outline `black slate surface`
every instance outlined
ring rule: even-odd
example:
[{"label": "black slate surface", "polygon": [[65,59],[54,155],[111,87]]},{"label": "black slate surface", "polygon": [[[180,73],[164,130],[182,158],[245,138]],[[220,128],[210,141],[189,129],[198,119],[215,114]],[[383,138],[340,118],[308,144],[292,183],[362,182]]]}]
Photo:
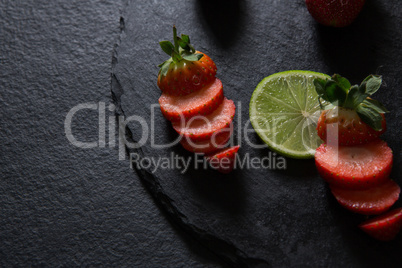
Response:
[{"label": "black slate surface", "polygon": [[[0,267],[216,267],[220,262],[215,256],[166,220],[165,213],[160,211],[136,175],[130,170],[128,161],[119,161],[117,145],[112,147],[85,149],[75,147],[66,139],[64,123],[67,114],[76,104],[104,102],[107,108],[110,101],[110,77],[113,47],[120,34],[120,15],[126,4],[121,1],[19,1],[0,1],[0,228]],[[92,110],[81,110],[73,118],[73,133],[78,140],[87,142],[98,141],[98,113]],[[114,113],[106,111],[106,118],[114,120]]]},{"label": "black slate surface", "polygon": [[[154,120],[154,134],[145,135],[146,144],[139,148],[129,149],[129,153],[141,155],[141,159],[167,157],[172,154],[188,158],[194,156],[177,145],[171,148],[157,149],[151,145],[151,136],[159,144],[171,142],[177,137],[170,125],[156,108],[152,114],[151,105],[157,103],[160,92],[156,85],[157,65],[167,58],[157,45],[160,40],[171,39],[171,28],[174,23],[180,32],[188,34],[198,50],[205,52],[214,60],[218,68],[217,76],[222,80],[226,96],[237,103],[235,128],[234,144],[241,144],[240,155],[248,154],[252,157],[263,157],[269,154],[269,149],[253,149],[245,139],[243,132],[248,116],[248,102],[255,87],[262,78],[276,72],[293,69],[311,70],[331,74],[337,72],[347,77],[354,83],[358,83],[369,73],[383,74],[384,84],[382,90],[375,97],[392,111],[387,116],[388,130],[383,137],[394,151],[394,165],[391,177],[401,184],[400,102],[399,90],[401,67],[402,13],[399,1],[384,1],[369,0],[355,23],[346,29],[331,29],[316,24],[308,13],[303,1],[170,1],[131,1],[123,13],[123,27],[120,41],[114,55],[112,82],[112,92],[119,114],[127,118],[134,115],[143,118],[147,126]],[[356,226],[366,218],[341,209],[317,173],[312,160],[297,160],[287,159],[287,170],[259,169],[247,169],[237,170],[229,175],[222,175],[210,170],[180,169],[157,170],[153,172],[149,169],[136,169],[136,173],[141,177],[155,198],[175,221],[232,265],[265,266],[323,266],[338,267],[349,266],[360,267],[385,266],[398,267],[402,266],[402,239],[400,235],[395,241],[387,243],[377,242],[362,233]],[[127,125],[128,142],[138,142],[143,136],[144,128],[137,122],[133,121]],[[254,133],[247,136],[254,145],[262,143]],[[400,200],[395,206],[401,206]]]}]

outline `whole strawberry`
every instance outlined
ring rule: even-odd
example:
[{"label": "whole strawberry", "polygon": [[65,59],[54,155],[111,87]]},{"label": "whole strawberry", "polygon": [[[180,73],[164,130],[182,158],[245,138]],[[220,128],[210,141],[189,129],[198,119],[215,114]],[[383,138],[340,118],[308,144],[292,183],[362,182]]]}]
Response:
[{"label": "whole strawberry", "polygon": [[336,73],[330,80],[316,79],[314,82],[320,103],[322,99],[327,105],[318,120],[317,127],[318,136],[325,142],[329,144],[337,144],[345,146],[364,144],[376,140],[386,130],[386,124],[384,114],[389,111],[380,103],[369,97],[373,94],[380,88],[382,81],[381,76],[371,75],[364,79],[361,85],[357,85],[351,86],[350,82]]},{"label": "whole strawberry", "polygon": [[306,0],[306,3],[308,10],[315,20],[320,23],[327,26],[339,27],[343,27],[348,25],[353,22],[360,12],[365,3],[365,0]]},{"label": "whole strawberry", "polygon": [[169,41],[161,41],[160,45],[163,51],[172,57],[170,58],[158,66],[161,67],[158,76],[158,86],[164,93],[177,96],[186,95],[205,87],[214,81],[217,70],[215,64],[209,56],[194,49],[190,42],[189,36],[181,34],[181,38],[177,36],[177,31],[175,27],[173,27],[173,44]]}]

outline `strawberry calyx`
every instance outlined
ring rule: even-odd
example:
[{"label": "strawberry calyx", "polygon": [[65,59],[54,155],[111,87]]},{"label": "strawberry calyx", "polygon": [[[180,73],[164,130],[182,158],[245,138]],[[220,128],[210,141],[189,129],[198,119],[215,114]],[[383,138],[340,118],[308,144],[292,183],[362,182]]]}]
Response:
[{"label": "strawberry calyx", "polygon": [[[318,100],[322,109],[325,110],[337,106],[356,111],[361,120],[373,129],[377,131],[382,130],[382,122],[383,118],[382,114],[389,112],[381,103],[369,97],[380,89],[382,81],[382,77],[378,75],[370,75],[364,79],[360,85],[354,85],[352,86],[348,79],[343,77],[338,74],[334,74],[330,79],[315,79],[314,82],[315,87],[318,94]],[[324,102],[324,106],[322,101],[322,99]]]},{"label": "strawberry calyx", "polygon": [[190,39],[188,35],[181,34],[181,38],[177,36],[177,30],[175,26],[173,26],[173,44],[169,41],[163,41],[159,42],[160,45],[163,51],[171,57],[157,67],[161,68],[159,72],[160,75],[164,76],[168,73],[169,68],[172,64],[176,64],[183,61],[198,61],[203,57],[203,53],[197,53],[193,46],[190,43]]}]

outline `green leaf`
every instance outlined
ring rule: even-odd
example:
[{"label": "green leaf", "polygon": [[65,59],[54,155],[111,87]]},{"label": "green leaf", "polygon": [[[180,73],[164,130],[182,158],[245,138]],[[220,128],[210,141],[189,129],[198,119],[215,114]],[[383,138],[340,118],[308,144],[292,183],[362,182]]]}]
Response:
[{"label": "green leaf", "polygon": [[172,52],[174,51],[174,47],[172,43],[169,41],[163,41],[159,42],[159,43],[163,51],[170,56],[172,56]]},{"label": "green leaf", "polygon": [[370,95],[366,93],[366,87],[367,81],[364,80],[359,87],[358,92],[356,95],[356,98],[354,102],[354,107],[355,107],[365,100],[365,99]]},{"label": "green leaf", "polygon": [[181,37],[182,41],[186,43],[187,44],[191,43],[190,42],[189,36],[187,35],[182,34]]},{"label": "green leaf", "polygon": [[368,125],[372,128],[377,131],[380,131],[382,128],[382,119],[383,119],[380,113],[379,113],[374,109],[370,107],[362,105],[358,105],[356,109],[357,114],[358,114],[362,121]]},{"label": "green leaf", "polygon": [[355,85],[351,87],[347,95],[347,97],[344,106],[346,108],[354,109],[368,97],[368,94],[364,93],[361,91],[359,86]]},{"label": "green leaf", "polygon": [[172,57],[172,58],[174,62],[178,62],[182,60],[182,56],[178,53],[174,51],[173,50]]},{"label": "green leaf", "polygon": [[332,78],[338,85],[339,86],[345,90],[348,91],[350,89],[351,85],[348,79],[347,79],[343,77],[338,74],[334,74],[332,77]]},{"label": "green leaf", "polygon": [[198,53],[196,54],[191,54],[183,56],[183,60],[184,59],[188,61],[196,61],[200,60],[203,56],[203,54]]},{"label": "green leaf", "polygon": [[320,97],[321,96],[325,94],[325,86],[326,80],[318,78],[315,78],[313,82],[317,93]]},{"label": "green leaf", "polygon": [[190,49],[191,53],[195,53],[195,50],[193,46],[189,43],[188,42],[188,46]]},{"label": "green leaf", "polygon": [[157,66],[161,68],[161,67],[169,60],[167,60],[162,63]]},{"label": "green leaf", "polygon": [[180,38],[177,38],[178,43],[181,48],[185,50],[189,50],[188,44]]},{"label": "green leaf", "polygon": [[313,83],[315,87],[316,91],[318,95],[318,101],[322,110],[324,110],[324,106],[321,101],[322,98],[324,101],[328,101],[328,99],[325,92],[325,88],[326,80],[318,78],[317,78],[315,79],[314,79]]},{"label": "green leaf", "polygon": [[379,113],[387,113],[389,112],[381,103],[376,100],[368,98],[362,102],[361,105],[363,106],[370,107],[370,108],[375,110]]},{"label": "green leaf", "polygon": [[371,75],[371,76],[366,82],[366,93],[370,95],[374,94],[380,88],[382,81],[382,77],[380,76]]},{"label": "green leaf", "polygon": [[159,70],[160,75],[165,76],[166,76],[167,73],[169,69],[170,65],[172,62],[172,60],[170,59],[166,61],[162,64],[160,71]]},{"label": "green leaf", "polygon": [[325,89],[325,93],[328,99],[328,101],[335,105],[339,106],[343,106],[344,103],[346,99],[347,94],[345,90],[338,85],[335,81],[331,80],[330,80],[326,82]]},{"label": "green leaf", "polygon": [[359,87],[356,85],[351,87],[348,93],[343,107],[345,108],[354,109],[354,103],[357,96]]},{"label": "green leaf", "polygon": [[177,30],[174,24],[173,27],[173,35],[174,47],[177,52],[178,50],[178,46],[179,48],[177,37],[178,39],[177,34]]},{"label": "green leaf", "polygon": [[364,81],[360,84],[359,88],[359,92],[362,94],[365,94],[366,92],[366,83],[368,82]]}]

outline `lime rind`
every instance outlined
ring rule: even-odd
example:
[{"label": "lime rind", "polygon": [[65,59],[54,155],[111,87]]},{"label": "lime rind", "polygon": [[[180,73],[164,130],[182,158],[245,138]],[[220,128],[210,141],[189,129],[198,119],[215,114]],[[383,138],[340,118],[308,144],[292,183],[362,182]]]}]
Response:
[{"label": "lime rind", "polygon": [[293,70],[273,74],[265,78],[258,84],[251,97],[249,110],[250,120],[253,127],[258,135],[268,146],[272,150],[287,157],[303,159],[312,158],[316,148],[322,143],[315,130],[320,111],[320,107],[318,101],[318,97],[313,82],[314,78],[319,78],[326,79],[331,77],[325,74],[311,71]]}]

